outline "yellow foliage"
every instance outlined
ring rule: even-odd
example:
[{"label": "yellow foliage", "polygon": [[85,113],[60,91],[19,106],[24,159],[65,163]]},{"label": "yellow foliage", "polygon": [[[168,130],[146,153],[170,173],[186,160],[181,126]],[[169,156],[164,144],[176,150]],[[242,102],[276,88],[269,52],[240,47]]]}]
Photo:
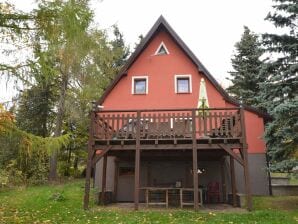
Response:
[{"label": "yellow foliage", "polygon": [[14,117],[13,114],[5,110],[4,106],[1,104],[0,105],[0,121],[9,121],[13,122],[14,121]]},{"label": "yellow foliage", "polygon": [[0,136],[4,136],[9,139],[11,136],[15,136],[19,143],[20,154],[24,156],[26,159],[31,157],[32,152],[38,152],[42,153],[50,154],[54,151],[58,151],[62,148],[67,146],[70,142],[70,138],[68,134],[57,137],[45,137],[45,138],[28,133],[17,128],[15,124],[14,116],[9,112],[4,109],[3,105],[0,104]]}]

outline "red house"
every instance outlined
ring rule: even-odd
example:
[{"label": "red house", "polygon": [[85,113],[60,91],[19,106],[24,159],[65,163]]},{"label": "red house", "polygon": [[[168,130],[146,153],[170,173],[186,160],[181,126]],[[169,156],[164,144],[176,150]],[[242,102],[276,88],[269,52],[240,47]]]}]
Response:
[{"label": "red house", "polygon": [[195,209],[206,203],[230,203],[236,206],[238,196],[242,193],[246,195],[248,209],[252,208],[251,194],[262,195],[268,194],[268,179],[266,169],[265,144],[262,138],[264,130],[264,119],[266,115],[254,108],[244,105],[229,96],[170,26],[165,19],[161,16],[139,45],[119,74],[115,78],[98,101],[91,115],[90,137],[88,147],[88,160],[84,206],[88,208],[91,172],[92,166],[95,170],[94,179],[95,186],[100,190],[99,197],[103,203],[112,202],[134,202],[136,210],[139,206],[139,202],[145,202],[149,205],[182,206],[193,205]]}]

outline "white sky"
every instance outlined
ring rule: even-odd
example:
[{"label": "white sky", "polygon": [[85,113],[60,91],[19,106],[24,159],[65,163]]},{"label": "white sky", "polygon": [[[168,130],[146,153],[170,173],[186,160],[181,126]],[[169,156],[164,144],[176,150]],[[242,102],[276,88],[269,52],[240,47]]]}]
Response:
[{"label": "white sky", "polygon": [[[272,11],[272,0],[186,0],[182,1],[174,0],[105,0],[101,1],[97,0],[93,0],[91,8],[95,11],[95,22],[102,28],[109,28],[116,23],[124,35],[125,41],[133,48],[140,34],[146,35],[157,19],[162,14],[177,33],[212,74],[221,84],[226,84],[225,78],[228,76],[228,71],[232,71],[230,60],[233,53],[235,43],[240,40],[244,25],[248,26],[251,30],[259,34],[266,32],[277,32],[271,22],[263,20],[271,9]],[[11,87],[5,88],[5,80],[0,79],[0,102],[9,100],[15,92]],[[16,3],[18,9],[26,11],[30,10],[34,4],[34,0],[10,0],[9,2]]]}]

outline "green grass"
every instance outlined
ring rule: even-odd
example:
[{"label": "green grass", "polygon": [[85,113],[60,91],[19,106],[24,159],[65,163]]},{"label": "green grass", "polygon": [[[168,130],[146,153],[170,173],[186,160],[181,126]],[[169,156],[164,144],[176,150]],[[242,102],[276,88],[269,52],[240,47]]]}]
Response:
[{"label": "green grass", "polygon": [[164,209],[160,210],[143,210],[136,212],[129,209],[126,210],[106,207],[96,206],[93,201],[90,211],[85,211],[82,209],[83,187],[83,180],[62,185],[44,186],[21,188],[10,190],[0,192],[0,223],[82,223],[109,223],[136,223],[186,223],[226,223],[230,224],[235,223],[265,223],[271,224],[278,223],[298,223],[298,197],[258,197],[254,198],[254,203],[255,207],[253,212],[230,213],[216,212],[195,212],[191,210],[168,210]]},{"label": "green grass", "polygon": [[292,185],[298,185],[298,179],[296,178],[291,178],[289,184]]}]

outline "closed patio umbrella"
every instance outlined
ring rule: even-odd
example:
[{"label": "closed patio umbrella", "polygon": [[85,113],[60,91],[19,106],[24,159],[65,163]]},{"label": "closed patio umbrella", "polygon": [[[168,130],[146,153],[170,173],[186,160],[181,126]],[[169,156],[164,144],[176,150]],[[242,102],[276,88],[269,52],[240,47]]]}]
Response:
[{"label": "closed patio umbrella", "polygon": [[204,78],[201,78],[200,84],[199,95],[198,103],[197,108],[202,109],[203,109],[204,112],[204,109],[209,108],[208,96],[207,95],[206,84]]}]

